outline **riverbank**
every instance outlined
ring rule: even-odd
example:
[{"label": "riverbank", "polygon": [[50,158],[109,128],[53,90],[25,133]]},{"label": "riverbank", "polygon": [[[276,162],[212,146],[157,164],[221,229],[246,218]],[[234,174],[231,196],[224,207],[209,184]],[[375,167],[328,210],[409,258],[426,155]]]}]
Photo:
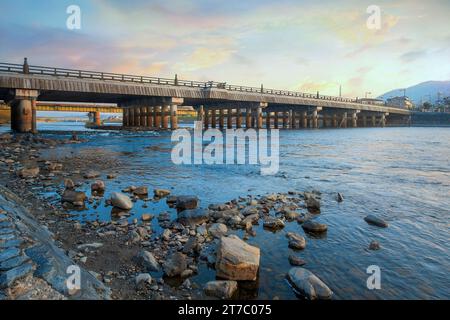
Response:
[{"label": "riverbank", "polygon": [[[448,257],[445,207],[448,200],[442,192],[448,184],[448,169],[440,156],[440,149],[446,150],[445,129],[417,129],[414,147],[409,137],[411,129],[396,128],[340,130],[338,135],[330,136],[328,131],[281,132],[281,165],[279,175],[262,177],[254,166],[176,166],[170,162],[170,133],[100,132],[80,132],[78,141],[71,141],[71,133],[44,132],[35,140],[24,136],[19,140],[13,139],[2,145],[0,180],[24,200],[40,223],[54,233],[57,243],[75,263],[92,272],[111,292],[112,299],[210,299],[204,288],[219,275],[216,252],[221,240],[211,235],[227,229],[227,234],[237,236],[250,246],[259,249],[259,267],[256,280],[238,280],[237,291],[233,281],[219,292],[234,292],[233,297],[248,299],[294,299],[304,297],[291,287],[295,281],[286,280],[292,268],[291,261],[312,272],[333,291],[333,299],[441,298],[446,296],[445,280]],[[193,227],[182,224],[173,198],[187,194],[196,199],[201,225]],[[382,268],[382,290],[370,290],[366,287],[367,267],[374,264]],[[131,199],[132,207],[130,211],[114,208],[110,200],[116,191]],[[312,194],[320,203],[321,214],[309,213],[304,191],[321,190]],[[319,235],[306,231],[303,227],[305,217],[327,226],[327,231]],[[382,218],[390,226],[382,228],[367,223],[364,218],[370,214]],[[31,169],[40,167],[36,178],[21,178],[18,174],[23,167]],[[255,249],[249,249],[256,255],[245,274],[252,277],[257,254]],[[167,197],[154,197],[154,189],[170,191]],[[101,179],[106,189],[102,195],[92,191],[92,185],[102,189]],[[74,183],[76,194],[63,192],[71,186],[67,179]],[[202,250],[183,253],[183,248],[188,245]],[[247,226],[243,222],[248,216],[259,223]],[[179,264],[179,268],[167,269],[167,262]],[[149,270],[155,260],[158,264],[158,271]],[[338,202],[337,192],[343,193],[344,201]],[[295,249],[303,246],[302,237],[307,245],[303,250]],[[297,272],[291,272],[294,278],[302,275]],[[350,156],[355,149],[359,156]],[[420,188],[421,199],[416,198]],[[142,257],[152,264],[143,263]],[[177,251],[183,255],[172,256]]]}]

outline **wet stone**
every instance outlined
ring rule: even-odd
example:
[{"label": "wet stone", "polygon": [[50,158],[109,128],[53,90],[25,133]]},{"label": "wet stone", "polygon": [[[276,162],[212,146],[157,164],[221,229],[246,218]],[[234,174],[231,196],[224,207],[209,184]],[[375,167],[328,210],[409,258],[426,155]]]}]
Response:
[{"label": "wet stone", "polygon": [[20,255],[20,250],[16,248],[10,248],[5,250],[0,253],[0,263],[4,263],[3,262]]},{"label": "wet stone", "polygon": [[0,229],[0,235],[13,234],[15,230],[11,228],[4,228]]},{"label": "wet stone", "polygon": [[[0,241],[0,248],[2,249],[14,247],[18,247],[22,244],[22,240],[16,239],[12,240],[10,240],[3,242]],[[0,236],[1,238],[1,234]]]},{"label": "wet stone", "polygon": [[25,264],[7,271],[0,275],[0,288],[3,289],[9,287],[14,282],[19,279],[24,277],[31,273],[33,269],[33,267],[31,263],[26,263],[28,264]]},{"label": "wet stone", "polygon": [[30,260],[28,256],[22,255],[23,256],[18,256],[14,258],[8,260],[4,262],[0,263],[0,271],[6,271],[12,269],[21,265]]},{"label": "wet stone", "polygon": [[3,242],[10,240],[11,240],[15,239],[15,235],[13,234],[0,234],[0,243]]},{"label": "wet stone", "polygon": [[6,215],[2,214],[0,214],[0,222],[4,222],[8,220],[8,217]]},{"label": "wet stone", "polygon": [[0,222],[0,228],[12,228],[13,226],[13,224],[11,222],[7,221],[2,221],[4,222]]}]

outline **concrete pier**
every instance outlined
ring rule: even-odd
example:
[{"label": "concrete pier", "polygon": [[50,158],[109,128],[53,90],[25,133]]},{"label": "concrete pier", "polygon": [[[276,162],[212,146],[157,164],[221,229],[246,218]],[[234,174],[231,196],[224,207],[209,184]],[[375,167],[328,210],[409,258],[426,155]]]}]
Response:
[{"label": "concrete pier", "polygon": [[227,127],[228,129],[232,129],[233,125],[233,109],[229,108],[227,110]]},{"label": "concrete pier", "polygon": [[9,103],[11,110],[11,129],[14,131],[19,133],[36,132],[36,102],[35,102],[39,95],[38,91],[34,90],[21,89],[17,89],[13,91],[13,99]]},{"label": "concrete pier", "polygon": [[216,109],[214,108],[212,109],[211,110],[211,127],[215,129],[217,126],[216,119],[217,121],[216,116]]}]

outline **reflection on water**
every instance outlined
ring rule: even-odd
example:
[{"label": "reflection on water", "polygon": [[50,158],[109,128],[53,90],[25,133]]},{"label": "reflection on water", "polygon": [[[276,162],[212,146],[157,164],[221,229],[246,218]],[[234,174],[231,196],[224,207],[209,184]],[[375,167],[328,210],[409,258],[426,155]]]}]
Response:
[{"label": "reflection on water", "polygon": [[[280,131],[280,172],[274,176],[261,176],[258,166],[243,165],[177,166],[170,161],[170,133],[86,133],[87,143],[80,145],[68,145],[56,151],[50,150],[47,156],[54,157],[66,154],[99,150],[120,160],[123,165],[112,169],[120,175],[113,181],[107,181],[107,193],[119,190],[131,185],[147,185],[151,188],[171,188],[173,194],[197,194],[205,207],[211,203],[223,202],[248,194],[255,195],[292,190],[318,190],[322,192],[323,208],[317,220],[328,225],[329,229],[325,238],[314,238],[304,232],[296,222],[287,223],[285,230],[275,233],[263,230],[262,226],[256,227],[257,236],[248,242],[261,248],[261,265],[259,279],[252,289],[242,283],[240,290],[246,297],[293,299],[297,298],[285,280],[285,275],[290,268],[287,257],[293,252],[289,247],[284,233],[291,231],[303,234],[307,240],[306,250],[294,253],[307,261],[305,267],[314,272],[332,288],[337,299],[385,299],[450,298],[450,258],[448,250],[450,217],[450,130],[446,128],[362,128],[339,130]],[[174,218],[176,213],[163,202],[138,202],[130,219],[145,213],[169,212]],[[368,290],[366,268],[371,265],[379,265],[382,273],[381,290]],[[100,207],[80,213],[79,219],[111,219],[111,208]],[[379,215],[389,222],[389,228],[383,229],[368,225],[362,218],[368,214]],[[201,283],[214,279],[214,273],[201,264],[199,275],[192,279]],[[366,249],[373,239],[379,241],[382,248],[379,252]],[[344,193],[345,199],[341,204],[335,201],[336,192]],[[159,228],[155,219],[154,230]]]}]

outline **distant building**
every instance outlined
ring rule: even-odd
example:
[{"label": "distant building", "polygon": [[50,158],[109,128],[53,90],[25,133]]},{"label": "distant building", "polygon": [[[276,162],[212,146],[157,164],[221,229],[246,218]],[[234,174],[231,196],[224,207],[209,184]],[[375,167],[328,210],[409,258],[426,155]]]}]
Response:
[{"label": "distant building", "polygon": [[411,110],[414,106],[413,102],[407,97],[405,96],[398,96],[400,97],[395,97],[387,99],[386,104],[389,106],[405,109]]},{"label": "distant building", "polygon": [[384,100],[380,99],[372,98],[361,98],[357,100],[359,101],[358,102],[366,104],[379,105],[385,105]]}]

